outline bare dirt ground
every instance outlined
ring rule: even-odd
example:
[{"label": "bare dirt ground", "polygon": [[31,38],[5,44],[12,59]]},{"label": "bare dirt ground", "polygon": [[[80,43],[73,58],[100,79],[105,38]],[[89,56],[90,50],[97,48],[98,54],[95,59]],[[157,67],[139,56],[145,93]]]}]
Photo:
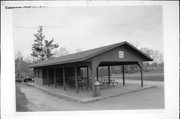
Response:
[{"label": "bare dirt ground", "polygon": [[56,111],[75,110],[112,110],[131,109],[163,109],[164,107],[164,91],[163,82],[158,83],[158,84],[156,88],[152,88],[139,91],[133,93],[129,93],[127,94],[109,98],[96,101],[87,103],[78,103],[66,100],[67,99],[61,99],[57,97],[49,95],[36,88],[20,84],[17,85],[20,89],[22,93],[24,93],[29,103],[25,106],[31,111]]}]

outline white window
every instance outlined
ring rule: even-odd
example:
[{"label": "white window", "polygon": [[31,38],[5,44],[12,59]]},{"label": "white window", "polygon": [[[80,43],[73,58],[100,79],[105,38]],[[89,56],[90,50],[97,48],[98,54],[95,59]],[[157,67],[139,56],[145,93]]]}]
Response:
[{"label": "white window", "polygon": [[119,58],[124,58],[124,51],[119,51]]}]

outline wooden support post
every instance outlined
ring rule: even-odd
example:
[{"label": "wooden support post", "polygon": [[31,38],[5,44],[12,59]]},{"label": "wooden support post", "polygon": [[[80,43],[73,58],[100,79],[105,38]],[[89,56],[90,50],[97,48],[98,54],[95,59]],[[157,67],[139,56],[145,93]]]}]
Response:
[{"label": "wooden support post", "polygon": [[141,87],[143,87],[143,68],[141,68]]},{"label": "wooden support post", "polygon": [[87,66],[87,79],[89,79],[89,71]]},{"label": "wooden support post", "polygon": [[37,77],[36,74],[36,72],[34,68],[34,73],[35,79]]},{"label": "wooden support post", "polygon": [[63,72],[63,86],[64,90],[66,90],[66,86],[65,79],[65,69],[64,66],[62,70]]},{"label": "wooden support post", "polygon": [[87,66],[87,87],[89,90],[89,71]]},{"label": "wooden support post", "polygon": [[75,77],[75,85],[76,93],[78,93],[78,84],[77,71],[77,67],[75,65],[74,69]]},{"label": "wooden support post", "polygon": [[110,84],[110,66],[108,64],[108,84]]},{"label": "wooden support post", "polygon": [[54,83],[56,89],[56,69],[54,67]]},{"label": "wooden support post", "polygon": [[49,72],[47,67],[47,84],[49,87]]},{"label": "wooden support post", "polygon": [[97,66],[96,70],[97,82],[98,80],[98,68]]},{"label": "wooden support post", "polygon": [[124,65],[122,65],[122,69],[123,79],[123,86],[125,86],[125,80],[124,69]]},{"label": "wooden support post", "polygon": [[90,82],[92,86],[92,96],[95,97],[96,95],[95,91],[95,87],[94,82],[95,76],[96,70],[95,72],[96,69],[93,63],[92,63],[89,68],[90,68],[91,78],[91,82]]}]

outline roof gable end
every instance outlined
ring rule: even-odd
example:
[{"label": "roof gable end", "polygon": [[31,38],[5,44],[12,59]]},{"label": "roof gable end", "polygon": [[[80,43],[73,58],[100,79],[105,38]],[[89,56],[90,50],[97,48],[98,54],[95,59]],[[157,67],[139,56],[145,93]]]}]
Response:
[{"label": "roof gable end", "polygon": [[127,45],[139,53],[144,57],[145,57],[146,61],[152,61],[153,59],[135,47],[126,41],[123,42],[110,45],[97,48],[84,51],[77,53],[64,56],[63,56],[56,58],[40,62],[30,66],[31,67],[38,67],[47,66],[59,64],[71,63],[73,62],[84,61],[88,59],[92,58],[100,54],[108,51],[123,45]]}]

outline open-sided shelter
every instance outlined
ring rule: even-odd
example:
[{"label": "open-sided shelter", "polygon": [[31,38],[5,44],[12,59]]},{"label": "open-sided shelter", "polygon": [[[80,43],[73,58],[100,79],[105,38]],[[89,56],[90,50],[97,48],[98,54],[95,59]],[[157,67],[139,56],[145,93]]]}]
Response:
[{"label": "open-sided shelter", "polygon": [[63,87],[65,91],[68,86],[76,88],[75,89],[76,93],[78,93],[80,87],[84,77],[82,77],[82,73],[80,69],[82,68],[86,69],[86,78],[85,76],[86,82],[88,87],[91,87],[93,96],[94,96],[95,92],[95,84],[94,86],[95,81],[98,81],[98,67],[103,66],[108,66],[108,79],[110,84],[110,66],[115,66],[122,65],[123,81],[123,85],[125,85],[124,66],[125,65],[137,64],[140,68],[141,74],[141,85],[143,88],[143,62],[148,61],[152,61],[152,58],[147,55],[129,43],[125,41],[125,42],[118,43],[111,45],[101,47],[77,53],[59,57],[44,61],[40,62],[30,66],[30,67],[34,69],[35,77],[35,82],[41,85],[54,85],[55,87],[58,85],[64,86]]}]

